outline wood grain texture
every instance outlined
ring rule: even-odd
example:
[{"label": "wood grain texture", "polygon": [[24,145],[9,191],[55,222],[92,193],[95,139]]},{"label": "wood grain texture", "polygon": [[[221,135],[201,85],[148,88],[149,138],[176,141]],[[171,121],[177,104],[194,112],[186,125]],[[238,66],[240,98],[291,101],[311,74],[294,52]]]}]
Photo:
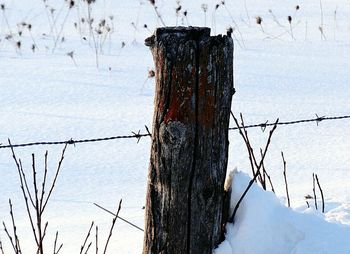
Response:
[{"label": "wood grain texture", "polygon": [[227,166],[228,148],[228,130],[233,88],[233,40],[227,36],[210,36],[210,28],[182,27],[157,29],[154,36],[146,39],[146,45],[150,46],[156,67],[156,85],[155,108],[153,122],[152,143],[146,204],[146,223],[143,253],[162,253],[175,254],[188,253],[209,254],[221,239],[223,223],[224,184]]}]

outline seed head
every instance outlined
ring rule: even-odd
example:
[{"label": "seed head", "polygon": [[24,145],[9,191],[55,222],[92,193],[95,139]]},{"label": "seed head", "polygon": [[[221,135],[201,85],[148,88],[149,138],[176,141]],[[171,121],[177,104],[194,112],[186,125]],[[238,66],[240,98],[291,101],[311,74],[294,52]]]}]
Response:
[{"label": "seed head", "polygon": [[89,5],[95,2],[95,0],[86,0],[87,4]]},{"label": "seed head", "polygon": [[288,16],[288,21],[291,25],[292,19],[292,17],[290,16]]},{"label": "seed head", "polygon": [[100,27],[104,27],[106,24],[106,20],[104,19],[102,19],[99,24]]},{"label": "seed head", "polygon": [[256,22],[258,25],[262,25],[261,24],[263,20],[260,16],[257,16],[256,18]]},{"label": "seed head", "polygon": [[176,14],[178,14],[182,7],[180,4],[176,9]]},{"label": "seed head", "polygon": [[68,56],[72,58],[74,58],[74,51],[71,51],[67,53],[66,52],[67,56]]},{"label": "seed head", "polygon": [[153,5],[155,5],[155,0],[149,0],[149,2]]},{"label": "seed head", "polygon": [[3,4],[0,4],[1,11],[2,9],[4,12],[5,8],[5,4],[1,3]]},{"label": "seed head", "polygon": [[300,9],[300,6],[298,5],[296,5],[295,9],[298,10]]},{"label": "seed head", "polygon": [[204,12],[206,12],[208,8],[208,5],[206,4],[202,4],[201,7]]},{"label": "seed head", "polygon": [[69,2],[69,8],[73,8],[75,4],[76,3],[72,0]]}]

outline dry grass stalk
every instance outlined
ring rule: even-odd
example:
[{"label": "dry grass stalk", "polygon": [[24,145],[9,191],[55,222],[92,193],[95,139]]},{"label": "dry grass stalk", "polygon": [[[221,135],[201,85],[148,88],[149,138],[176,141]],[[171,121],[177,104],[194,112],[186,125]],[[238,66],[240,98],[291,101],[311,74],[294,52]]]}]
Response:
[{"label": "dry grass stalk", "polygon": [[[243,193],[238,201],[230,218],[229,217],[229,222],[234,223],[234,219],[238,209],[241,203],[251,187],[258,177],[263,181],[263,178],[260,171],[262,167],[265,158],[270,144],[272,136],[277,127],[279,120],[280,119],[277,119],[269,133],[268,139],[264,149],[262,153],[261,159],[259,164],[256,163],[256,159],[254,162],[255,157],[249,142],[249,139],[247,142],[244,132],[246,133],[246,131],[244,125],[241,127],[238,122],[237,118],[234,116],[232,112],[231,113],[231,114],[239,130],[242,137],[244,138],[246,146],[247,146],[248,150],[252,152],[251,157],[253,158],[254,164],[258,166],[257,167],[252,179],[251,180]],[[241,113],[241,118],[243,123],[243,118]],[[250,164],[253,164],[252,160]]]},{"label": "dry grass stalk", "polygon": [[117,212],[115,216],[112,221],[112,223],[108,237],[104,248],[103,254],[106,254],[110,239],[111,239],[113,230],[117,219],[120,211],[121,209],[122,200],[120,200]]},{"label": "dry grass stalk", "polygon": [[319,181],[318,176],[319,175],[315,174],[316,181],[321,195],[322,205],[322,213],[326,212],[325,211],[325,205],[323,191],[321,187]]},{"label": "dry grass stalk", "polygon": [[281,152],[281,154],[283,162],[283,168],[284,168],[283,172],[285,184],[286,189],[286,193],[287,197],[288,207],[290,207],[290,200],[288,188],[287,178],[286,171],[286,163],[283,152]]},{"label": "dry grass stalk", "polygon": [[[89,238],[91,234],[91,231],[94,225],[94,221],[93,220],[90,226],[87,234],[82,245],[80,249],[80,254],[82,254],[85,248]],[[86,252],[88,250],[87,248]]]},{"label": "dry grass stalk", "polygon": [[315,174],[314,173],[312,174],[313,180],[313,189],[314,199],[315,209],[318,210],[317,202],[317,198],[315,188]]},{"label": "dry grass stalk", "polygon": [[[20,182],[20,186],[25,203],[27,214],[29,218],[30,223],[33,234],[37,247],[37,254],[44,254],[44,246],[43,244],[47,229],[48,223],[43,221],[43,216],[46,207],[54,189],[61,167],[64,157],[65,152],[67,147],[67,143],[64,147],[53,179],[50,185],[46,186],[47,182],[48,162],[47,164],[48,156],[48,152],[45,153],[45,162],[43,179],[41,183],[41,190],[39,190],[39,186],[36,167],[35,158],[34,154],[32,154],[32,169],[33,191],[30,190],[28,181],[20,159],[17,159],[16,155],[9,139],[9,145],[11,146],[12,156],[15,162]],[[12,211],[12,207],[10,204],[10,208]],[[49,191],[47,193],[47,186]]]}]

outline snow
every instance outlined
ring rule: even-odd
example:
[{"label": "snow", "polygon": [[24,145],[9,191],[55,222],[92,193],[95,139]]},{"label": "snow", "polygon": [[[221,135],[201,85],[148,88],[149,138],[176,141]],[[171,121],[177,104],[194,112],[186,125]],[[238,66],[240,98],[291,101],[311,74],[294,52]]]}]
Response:
[{"label": "snow", "polygon": [[[12,31],[17,31],[17,24],[23,21],[32,23],[32,34],[38,47],[34,54],[31,50],[32,38],[25,28],[22,37],[14,36],[22,41],[21,53],[16,53],[14,46],[3,38],[9,33],[2,11],[0,17],[0,142],[6,144],[9,137],[13,143],[78,139],[126,135],[152,125],[154,85],[154,79],[147,79],[148,70],[154,67],[148,47],[143,46],[143,40],[160,24],[151,5],[145,0],[116,1],[108,0],[95,1],[91,13],[96,20],[113,15],[115,31],[99,56],[99,68],[96,68],[94,51],[86,27],[82,34],[89,39],[84,41],[74,27],[79,15],[77,5],[71,10],[65,23],[64,18],[68,12],[67,2],[47,0],[47,4],[54,7],[59,16],[56,22],[58,31],[63,24],[64,43],[60,42],[52,54],[53,41],[49,19],[43,1],[2,0],[6,7],[6,16]],[[243,113],[247,124],[273,121],[278,117],[283,121],[323,116],[344,115],[350,112],[349,65],[350,45],[349,0],[322,0],[325,40],[321,39],[319,28],[321,22],[320,1],[280,1],[276,0],[256,1],[225,1],[230,14],[222,6],[214,13],[216,1],[181,1],[184,10],[188,10],[188,20],[175,16],[176,1],[158,0],[158,9],[167,25],[184,24],[203,26],[205,17],[200,5],[207,2],[206,24],[212,27],[212,34],[225,33],[227,26],[232,25],[231,14],[237,24],[244,40],[245,49],[235,44],[234,69],[236,91],[232,108],[235,114]],[[350,135],[349,120],[279,127],[275,132],[265,163],[274,183],[278,199],[254,186],[244,202],[247,214],[243,215],[240,208],[234,228],[228,225],[228,240],[222,244],[218,252],[243,253],[244,248],[264,247],[285,253],[291,250],[301,253],[322,253],[323,249],[329,253],[341,253],[345,251],[350,217],[350,191],[348,184],[350,177]],[[112,217],[91,204],[95,202],[115,212],[119,201],[123,199],[120,215],[141,227],[144,223],[144,206],[150,146],[150,138],[142,138],[138,144],[135,140],[122,140],[69,146],[59,179],[45,215],[48,221],[47,248],[51,248],[55,232],[59,230],[59,238],[64,244],[62,253],[78,252],[92,220],[100,227],[101,243],[106,239]],[[20,239],[29,254],[33,241],[18,183],[18,178],[9,149],[0,149],[0,221],[10,222],[8,199],[12,198]],[[141,253],[143,233],[118,220],[109,251],[121,253]],[[16,149],[17,156],[21,158],[25,169],[30,172],[32,152],[36,154],[38,170],[43,172],[45,150],[49,151],[50,170],[56,167],[62,146],[43,146]],[[250,167],[244,143],[237,132],[230,131],[229,170],[236,166],[250,174]],[[312,175],[315,171],[318,175],[325,194],[326,211],[324,215],[306,207],[304,196],[312,193]],[[292,209],[284,208],[285,196],[281,150],[285,153]],[[258,129],[251,129],[249,135],[255,150],[264,145],[267,134]],[[241,191],[249,179],[241,173],[236,173],[234,183],[234,191]],[[11,248],[4,231],[0,230],[0,237],[6,249]],[[76,1],[81,16],[86,15],[86,7],[83,1]],[[293,17],[293,39],[289,31],[288,14]],[[262,29],[254,22],[257,15],[263,18]],[[76,64],[66,54],[73,51]],[[275,22],[269,10],[273,12],[282,27]],[[294,11],[298,3],[301,10]],[[233,34],[240,40],[239,32]],[[150,31],[142,27],[146,23]],[[138,27],[133,29],[132,22]]]},{"label": "snow", "polygon": [[[335,211],[329,212],[324,215],[310,206],[302,211],[296,211],[285,206],[281,201],[273,192],[265,191],[260,187],[255,182],[240,205],[233,224],[227,224],[226,240],[213,252],[216,254],[257,253],[349,253],[350,249],[348,242],[350,238],[350,224],[346,225],[338,223],[329,223],[329,219]],[[248,175],[242,172],[236,172],[233,176],[231,200],[231,213],[251,179]]]}]

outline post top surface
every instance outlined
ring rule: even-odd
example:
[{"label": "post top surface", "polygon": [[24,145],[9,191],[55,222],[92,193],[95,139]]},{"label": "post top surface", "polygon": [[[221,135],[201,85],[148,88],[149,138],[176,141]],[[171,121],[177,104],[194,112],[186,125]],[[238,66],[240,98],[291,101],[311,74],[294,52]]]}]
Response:
[{"label": "post top surface", "polygon": [[190,34],[192,33],[206,36],[210,36],[210,28],[206,27],[191,27],[193,26],[185,27],[181,26],[177,26],[175,27],[165,27],[157,28],[155,34],[156,36],[160,36],[164,34],[178,33],[181,34]]}]

